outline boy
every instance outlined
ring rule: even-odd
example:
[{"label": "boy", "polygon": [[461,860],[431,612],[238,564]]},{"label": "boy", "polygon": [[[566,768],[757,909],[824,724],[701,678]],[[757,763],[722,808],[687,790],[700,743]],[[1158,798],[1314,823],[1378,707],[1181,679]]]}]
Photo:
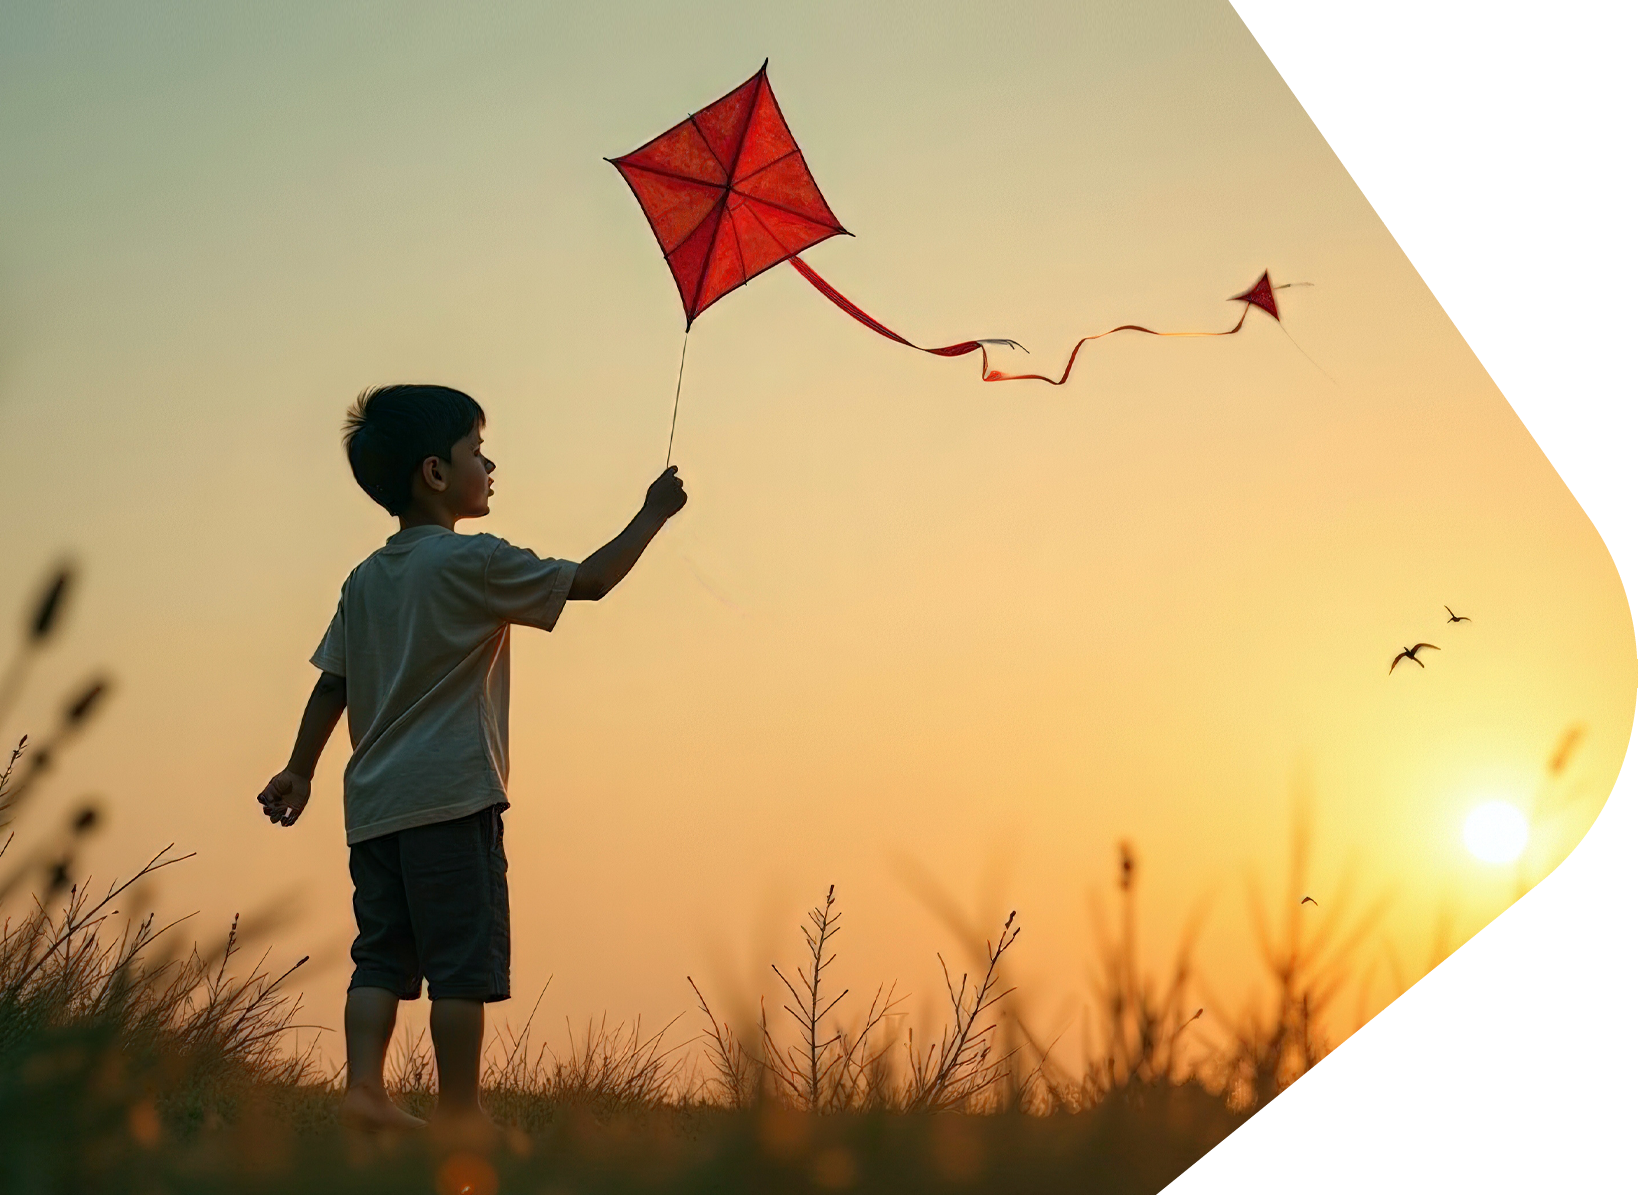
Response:
[{"label": "boy", "polygon": [[291,827],[307,805],[314,765],[345,709],[353,750],[344,775],[344,808],[358,933],[345,1014],[347,1089],[342,1108],[343,1122],[362,1129],[414,1128],[424,1123],[393,1105],[383,1087],[383,1067],[400,1000],[417,999],[426,977],[439,1087],[434,1123],[460,1135],[493,1131],[479,1103],[478,1084],[485,1003],[509,998],[510,935],[501,813],[506,808],[509,630],[514,623],[552,630],[566,600],[600,600],[627,574],[659,529],[688,500],[674,466],[652,483],[639,513],[617,537],[579,564],[542,558],[490,535],[456,535],[455,522],[488,514],[494,464],[481,452],[484,412],[466,393],[437,385],[398,385],[368,391],[350,408],[343,438],[359,486],[399,521],[400,530],[349,575],[329,629],[311,662],[322,671],[305,709],[289,763],[257,797],[272,823]]}]

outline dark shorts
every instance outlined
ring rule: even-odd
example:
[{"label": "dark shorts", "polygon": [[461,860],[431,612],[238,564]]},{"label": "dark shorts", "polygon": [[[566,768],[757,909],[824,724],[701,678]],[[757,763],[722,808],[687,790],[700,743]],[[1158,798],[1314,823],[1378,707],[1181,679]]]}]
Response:
[{"label": "dark shorts", "polygon": [[510,924],[502,825],[503,805],[498,804],[461,818],[402,830],[353,845],[349,853],[358,934],[351,951],[355,967],[349,988],[382,987],[407,1000],[419,999],[424,976],[430,999],[459,998],[492,1002],[510,998]]}]

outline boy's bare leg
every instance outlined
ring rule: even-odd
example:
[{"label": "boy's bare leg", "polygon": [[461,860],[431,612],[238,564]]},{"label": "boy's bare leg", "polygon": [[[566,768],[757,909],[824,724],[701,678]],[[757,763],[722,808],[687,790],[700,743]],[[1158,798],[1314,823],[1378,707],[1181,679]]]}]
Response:
[{"label": "boy's bare leg", "polygon": [[347,993],[344,1021],[347,1061],[347,1088],[341,1111],[342,1122],[350,1127],[371,1130],[421,1128],[426,1123],[397,1107],[385,1093],[384,1080],[385,1057],[396,1021],[399,999],[396,993],[381,988],[357,987]]},{"label": "boy's bare leg", "polygon": [[480,1062],[485,1019],[483,1001],[468,999],[445,998],[432,1001],[430,1023],[438,1072],[439,1094],[431,1124],[436,1132],[462,1144],[481,1146],[492,1144],[497,1134],[496,1127],[481,1107],[479,1096]]}]

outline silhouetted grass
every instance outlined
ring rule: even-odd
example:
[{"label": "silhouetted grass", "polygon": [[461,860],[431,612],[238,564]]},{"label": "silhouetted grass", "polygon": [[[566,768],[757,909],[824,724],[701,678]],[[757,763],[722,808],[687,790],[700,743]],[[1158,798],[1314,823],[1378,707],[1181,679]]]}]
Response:
[{"label": "silhouetted grass", "polygon": [[[265,970],[266,955],[245,976],[237,973],[242,944],[237,916],[216,949],[177,951],[173,925],[157,926],[152,914],[115,923],[121,899],[165,869],[186,859],[165,847],[127,880],[111,882],[99,897],[77,867],[78,849],[104,822],[98,805],[86,801],[27,852],[16,851],[15,823],[61,757],[89,725],[110,690],[106,678],[96,677],[75,691],[44,741],[19,740],[0,776],[0,897],[10,910],[0,920],[0,1190],[94,1190],[131,1164],[131,1154],[243,1119],[244,1110],[318,1078],[310,1057],[292,1057],[284,1048],[300,1003],[279,988],[303,960],[276,977]],[[59,627],[74,575],[65,567],[48,581],[0,687],[0,715],[12,708],[37,653]]]},{"label": "silhouetted grass", "polygon": [[[281,986],[305,960],[277,974],[264,955],[246,969],[238,918],[215,949],[177,949],[177,925],[157,926],[151,916],[115,922],[117,904],[139,882],[186,859],[165,848],[131,877],[93,894],[77,865],[79,847],[105,820],[96,804],[84,803],[24,856],[0,838],[0,901],[17,910],[0,925],[0,1192],[439,1192],[880,1192],[1093,1190],[1147,1195],[1160,1189],[1323,1057],[1331,1045],[1319,1027],[1344,990],[1361,981],[1357,959],[1386,907],[1382,898],[1356,909],[1349,875],[1310,898],[1308,821],[1295,817],[1286,890],[1272,913],[1254,885],[1248,895],[1267,984],[1262,999],[1234,1013],[1221,1007],[1191,961],[1203,914],[1190,918],[1170,962],[1157,974],[1139,954],[1139,858],[1130,843],[1118,844],[1114,917],[1093,894],[1094,966],[1083,1056],[1075,1058],[1029,1024],[1005,971],[1021,925],[1010,913],[993,938],[919,881],[960,937],[969,965],[953,971],[940,956],[948,1002],[941,1027],[891,1030],[902,997],[886,982],[865,1002],[829,982],[842,924],[834,887],[806,915],[799,966],[770,965],[788,999],[741,1030],[718,1018],[706,994],[689,978],[705,1027],[687,1038],[675,1019],[657,1030],[599,1020],[567,1028],[559,1050],[537,1036],[535,1007],[519,1033],[504,1026],[487,1055],[483,1098],[505,1134],[494,1154],[446,1153],[424,1138],[362,1138],[344,1133],[336,1119],[343,1076],[289,1051],[300,1001]],[[0,777],[0,833],[6,830],[101,706],[109,682],[94,677],[76,691],[42,744],[19,743]],[[48,582],[0,691],[0,716],[10,709],[37,650],[59,625],[73,575],[65,569]],[[389,1062],[389,1084],[404,1107],[425,1116],[436,1098],[431,1049],[424,1036],[400,1041]],[[1569,735],[1549,761],[1549,779],[1558,786],[1577,741]]]}]

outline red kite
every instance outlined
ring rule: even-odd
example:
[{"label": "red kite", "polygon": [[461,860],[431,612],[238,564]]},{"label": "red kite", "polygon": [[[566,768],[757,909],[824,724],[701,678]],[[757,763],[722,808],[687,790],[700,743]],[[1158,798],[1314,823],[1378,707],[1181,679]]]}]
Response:
[{"label": "red kite", "polygon": [[1231,299],[1247,304],[1233,328],[1214,332],[1162,332],[1130,323],[1078,340],[1061,375],[1011,374],[989,368],[988,346],[1017,342],[996,338],[970,340],[935,348],[922,348],[887,327],[837,291],[797,255],[833,235],[847,235],[820,192],[784,118],[767,79],[767,60],[756,74],[739,87],[632,152],[609,161],[618,169],[637,199],[664,254],[682,302],[686,333],[700,314],[728,292],[786,260],[826,298],[868,328],[905,346],[952,358],[980,351],[982,381],[1037,380],[1060,386],[1067,381],[1081,347],[1090,341],[1127,330],[1158,336],[1227,336],[1239,332],[1253,306],[1280,320],[1273,287],[1266,271],[1252,287]]},{"label": "red kite", "polygon": [[633,152],[610,161],[621,172],[644,211],[677,284],[688,326],[719,298],[769,268],[834,235],[847,234],[824,200],[786,123],[767,80],[766,63],[746,83]]}]

